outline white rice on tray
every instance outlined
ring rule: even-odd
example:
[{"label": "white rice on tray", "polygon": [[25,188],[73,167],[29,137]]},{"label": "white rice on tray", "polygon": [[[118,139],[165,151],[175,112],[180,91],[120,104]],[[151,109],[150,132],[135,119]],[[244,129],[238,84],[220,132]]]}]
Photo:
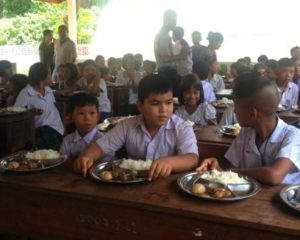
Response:
[{"label": "white rice on tray", "polygon": [[209,172],[205,172],[205,173],[201,175],[201,178],[214,182],[220,182],[226,184],[238,184],[249,183],[244,178],[240,177],[239,176],[237,173],[230,171],[221,171],[213,170]]},{"label": "white rice on tray", "polygon": [[55,159],[60,157],[60,153],[54,150],[49,149],[47,150],[39,150],[32,152],[31,152],[26,153],[25,157],[28,159],[42,160],[49,159]]},{"label": "white rice on tray", "polygon": [[152,160],[139,160],[127,159],[123,159],[120,165],[120,167],[124,169],[135,170],[149,170],[152,164]]}]

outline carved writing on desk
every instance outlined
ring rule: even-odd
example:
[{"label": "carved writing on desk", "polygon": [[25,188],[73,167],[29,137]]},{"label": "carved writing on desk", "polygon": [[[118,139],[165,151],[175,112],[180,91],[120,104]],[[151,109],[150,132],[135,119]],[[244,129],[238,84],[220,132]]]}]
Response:
[{"label": "carved writing on desk", "polygon": [[137,226],[135,222],[131,221],[132,222],[127,222],[124,218],[123,220],[117,219],[113,219],[109,217],[101,216],[96,216],[84,214],[79,214],[76,220],[80,222],[81,224],[85,224],[89,227],[92,227],[102,229],[111,230],[117,232],[127,232],[133,234],[138,234],[137,230]]}]

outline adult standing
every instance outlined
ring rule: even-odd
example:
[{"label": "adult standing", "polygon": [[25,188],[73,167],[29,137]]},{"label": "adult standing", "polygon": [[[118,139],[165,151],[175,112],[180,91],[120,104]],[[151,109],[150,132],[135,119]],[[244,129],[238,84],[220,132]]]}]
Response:
[{"label": "adult standing", "polygon": [[48,29],[43,31],[43,42],[40,44],[39,49],[40,62],[47,64],[51,68],[51,72],[53,72],[54,68],[54,50],[53,35],[53,31]]},{"label": "adult standing", "polygon": [[177,19],[177,15],[175,11],[170,9],[164,12],[163,19],[163,25],[159,32],[156,36],[154,43],[154,52],[158,69],[164,66],[171,65],[173,65],[172,62],[166,61],[168,60],[173,56],[172,51],[172,40],[170,35],[168,33],[176,27]]},{"label": "adult standing", "polygon": [[55,70],[53,74],[53,79],[56,80],[57,73],[58,67],[62,64],[70,63],[74,63],[76,59],[77,55],[76,50],[76,46],[74,42],[68,37],[68,30],[67,26],[63,25],[60,25],[58,29],[59,39],[55,42],[54,46],[55,64]]}]

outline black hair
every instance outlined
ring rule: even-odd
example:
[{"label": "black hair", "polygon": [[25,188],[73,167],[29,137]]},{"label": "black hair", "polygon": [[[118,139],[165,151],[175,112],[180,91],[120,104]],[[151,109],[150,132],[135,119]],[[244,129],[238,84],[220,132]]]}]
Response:
[{"label": "black hair", "polygon": [[204,101],[204,93],[202,84],[200,80],[196,74],[189,74],[185,76],[184,76],[181,82],[181,92],[179,96],[179,100],[181,104],[184,104],[184,96],[183,98],[184,92],[188,91],[192,88],[196,89],[196,90],[200,91],[200,98],[198,103],[197,104],[203,103]]},{"label": "black hair", "polygon": [[134,62],[134,66],[136,64],[136,60],[133,54],[129,53],[128,53],[124,55],[122,59],[122,67],[125,69],[127,69],[127,64],[129,60],[132,60]]},{"label": "black hair", "polygon": [[89,60],[85,60],[82,64],[82,68],[80,69],[84,70],[85,67],[89,65],[93,66],[94,67],[99,71],[99,68],[95,61],[91,59],[87,59]]},{"label": "black hair", "polygon": [[97,55],[95,59],[95,62],[99,61],[97,60],[101,58],[105,60],[104,56],[102,55]]},{"label": "black hair", "polygon": [[18,93],[28,84],[29,80],[27,76],[23,74],[16,74],[12,76],[9,80],[9,82],[13,84]]},{"label": "black hair", "polygon": [[290,51],[291,57],[293,54],[293,52],[299,50],[300,48],[299,46],[296,46],[290,49]]},{"label": "black hair", "polygon": [[176,39],[181,39],[184,35],[184,29],[182,27],[178,26],[176,26],[173,31],[173,33]]},{"label": "black hair", "polygon": [[278,68],[287,67],[294,67],[294,65],[293,61],[289,58],[280,58],[282,59],[278,60]]},{"label": "black hair", "polygon": [[274,60],[275,59],[272,59],[268,60],[268,62],[267,67],[273,70],[277,69],[278,65],[278,61]]},{"label": "black hair", "polygon": [[38,85],[43,81],[45,80],[50,70],[49,66],[47,64],[39,62],[36,63],[32,65],[31,66],[29,70],[29,76],[28,74],[29,79],[29,83],[33,86],[37,86]]},{"label": "black hair", "polygon": [[149,95],[150,94],[154,93],[155,94],[161,94],[166,93],[170,91],[173,92],[172,87],[172,81],[167,78],[166,78],[160,74],[152,74],[141,79],[141,80],[138,86],[138,98],[140,102],[143,102]]},{"label": "black hair", "polygon": [[12,63],[6,60],[0,60],[0,75],[1,77],[5,77],[6,73],[6,70],[10,68],[12,68]]},{"label": "black hair", "polygon": [[258,63],[254,65],[253,70],[254,71],[258,71],[260,69],[266,69],[266,66],[265,65],[261,63]]},{"label": "black hair", "polygon": [[223,42],[224,38],[222,34],[218,32],[209,32],[207,38],[208,41],[211,42]]},{"label": "black hair", "polygon": [[89,93],[81,92],[71,96],[68,102],[67,107],[67,113],[73,113],[76,107],[95,106],[98,112],[99,107],[99,103],[97,98],[93,95]]},{"label": "black hair", "polygon": [[110,69],[107,67],[101,67],[99,68],[101,75],[102,76],[103,76],[109,73],[110,73]]},{"label": "black hair", "polygon": [[199,61],[194,64],[193,65],[193,71],[200,79],[201,80],[205,80],[207,79],[209,74],[209,70],[210,68],[208,63],[204,61]]},{"label": "black hair", "polygon": [[236,71],[237,76],[238,76],[242,74],[251,72],[251,70],[248,66],[240,65],[239,65]]},{"label": "black hair", "polygon": [[70,70],[71,74],[70,79],[73,80],[78,80],[79,76],[78,69],[76,65],[77,64],[71,63],[67,63],[65,64],[64,64],[60,67],[65,68],[66,68]]},{"label": "black hair", "polygon": [[192,37],[196,35],[199,35],[201,37],[202,36],[200,32],[198,31],[193,31],[191,35]]},{"label": "black hair", "polygon": [[212,55],[208,55],[210,56],[205,57],[204,61],[207,62],[210,67],[214,62],[218,61],[217,60],[216,56]]},{"label": "black hair", "polygon": [[148,60],[144,60],[143,63],[143,65],[147,65],[147,64],[151,65],[154,70],[156,69],[156,65],[155,61]]},{"label": "black hair", "polygon": [[259,63],[263,63],[263,64],[267,65],[269,60],[267,56],[265,55],[260,55],[257,59],[257,60]]},{"label": "black hair", "polygon": [[173,95],[174,97],[178,97],[180,93],[180,83],[181,77],[178,73],[175,67],[171,66],[163,66],[158,69],[158,73],[162,76],[170,80],[173,86]]},{"label": "black hair", "polygon": [[57,28],[59,29],[63,29],[67,31],[68,33],[68,27],[65,25],[61,25]]},{"label": "black hair", "polygon": [[52,34],[54,32],[51,30],[47,29],[43,31],[43,37],[45,37],[49,34]]}]

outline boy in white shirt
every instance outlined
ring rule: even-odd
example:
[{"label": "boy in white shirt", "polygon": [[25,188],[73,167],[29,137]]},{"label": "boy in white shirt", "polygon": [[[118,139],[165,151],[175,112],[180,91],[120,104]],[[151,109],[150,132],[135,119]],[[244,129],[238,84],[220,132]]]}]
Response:
[{"label": "boy in white shirt", "polygon": [[[292,126],[285,123],[275,115],[279,101],[279,98],[276,87],[272,81],[263,79],[252,73],[246,73],[239,76],[236,81],[233,91],[235,110],[239,123],[243,127],[240,133],[225,155],[226,160],[229,162],[234,171],[247,175],[256,179],[263,183],[275,185],[281,183],[290,184],[300,184],[300,130]],[[203,160],[196,171],[201,171],[209,169],[222,169],[216,158],[209,158]]]}]

